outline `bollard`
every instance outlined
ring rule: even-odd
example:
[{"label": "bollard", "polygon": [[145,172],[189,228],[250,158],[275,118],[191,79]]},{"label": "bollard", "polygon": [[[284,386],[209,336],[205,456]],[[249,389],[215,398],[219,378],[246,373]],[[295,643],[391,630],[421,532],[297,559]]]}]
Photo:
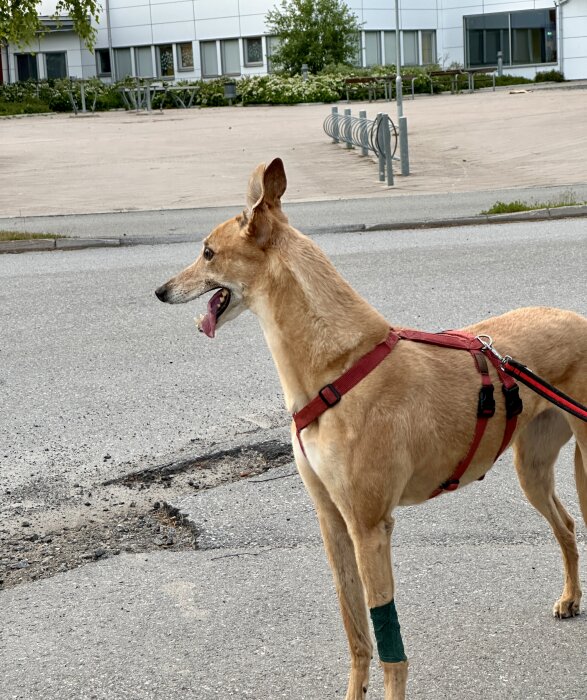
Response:
[{"label": "bollard", "polygon": [[368,156],[368,143],[367,124],[366,120],[367,118],[367,114],[365,110],[361,110],[358,117],[365,121],[361,125],[360,131],[361,153],[362,156]]},{"label": "bollard", "polygon": [[382,182],[385,180],[385,157],[383,151],[382,136],[381,132],[383,115],[382,113],[378,113],[376,119],[376,136],[378,148],[378,157],[379,177],[379,181]]},{"label": "bollard", "polygon": [[152,110],[151,95],[151,84],[147,83],[145,87],[146,106],[146,110],[149,112],[153,111]]},{"label": "bollard", "polygon": [[400,148],[401,170],[402,176],[407,176],[410,174],[408,145],[408,136],[407,119],[404,115],[399,118],[399,144]]},{"label": "bollard", "polygon": [[[350,118],[349,119],[345,119],[344,124],[344,139],[346,146],[348,150],[352,149],[352,135],[351,131],[352,127]],[[351,116],[351,108],[343,110],[346,118]]]},{"label": "bollard", "polygon": [[339,120],[338,107],[334,106],[331,111],[333,116],[333,143],[339,143]]},{"label": "bollard", "polygon": [[498,50],[497,55],[497,73],[500,78],[503,74],[503,52]]},{"label": "bollard", "polygon": [[85,93],[84,80],[80,81],[80,89],[81,99],[82,113],[86,113],[87,112],[86,105],[86,98]]}]

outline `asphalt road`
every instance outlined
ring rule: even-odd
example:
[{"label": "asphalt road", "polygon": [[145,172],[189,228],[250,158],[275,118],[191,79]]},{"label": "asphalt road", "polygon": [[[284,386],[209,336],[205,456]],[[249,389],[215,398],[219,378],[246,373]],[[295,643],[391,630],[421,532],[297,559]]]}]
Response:
[{"label": "asphalt road", "polygon": [[[312,700],[344,696],[347,654],[331,583],[309,503],[296,475],[262,484],[243,481],[179,503],[201,530],[200,552],[125,555],[1,593],[0,698],[145,699],[178,696],[189,698],[294,698]],[[287,424],[275,373],[256,320],[247,313],[220,331],[214,342],[196,333],[191,320],[203,304],[170,307],[155,300],[153,289],[195,256],[194,245],[163,246],[0,257],[0,385],[3,407],[0,420],[0,509],[8,516],[16,493],[41,508],[51,490],[64,484],[108,478],[193,448],[259,433]],[[510,456],[504,456],[490,477],[463,492],[399,514],[396,541],[399,612],[412,665],[410,698],[579,700],[587,697],[587,619],[555,622],[549,614],[561,583],[558,549],[544,522],[524,503],[512,473]],[[583,219],[486,227],[385,233],[321,235],[317,239],[351,283],[392,321],[429,330],[459,326],[522,305],[547,304],[586,312],[587,238]],[[569,449],[564,449],[560,465],[560,493],[577,517]],[[374,697],[381,693],[378,673],[374,670]]]}]

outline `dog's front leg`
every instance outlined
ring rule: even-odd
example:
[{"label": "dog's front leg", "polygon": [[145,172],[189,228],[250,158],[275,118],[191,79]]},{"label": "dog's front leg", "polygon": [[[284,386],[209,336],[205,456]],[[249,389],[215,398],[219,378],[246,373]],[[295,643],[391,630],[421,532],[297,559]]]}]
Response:
[{"label": "dog's front leg", "polygon": [[362,579],[375,633],[379,656],[384,674],[385,700],[405,700],[408,674],[408,662],[404,650],[394,599],[394,584],[391,561],[391,534],[393,527],[393,519],[390,515],[374,525],[358,522],[349,514],[349,529],[355,548],[359,571]]},{"label": "dog's front leg", "polygon": [[327,490],[302,456],[296,454],[297,465],[305,485],[315,504],[325,548],[333,574],[343,621],[348,640],[351,656],[351,667],[346,700],[364,700],[367,694],[369,678],[369,668],[372,656],[372,644],[363,588],[357,566],[354,548],[344,520],[328,494]]}]

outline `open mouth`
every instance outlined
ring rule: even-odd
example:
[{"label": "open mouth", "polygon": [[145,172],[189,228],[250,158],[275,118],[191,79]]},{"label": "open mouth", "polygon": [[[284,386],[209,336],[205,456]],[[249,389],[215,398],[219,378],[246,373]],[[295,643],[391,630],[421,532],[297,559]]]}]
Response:
[{"label": "open mouth", "polygon": [[231,293],[229,289],[225,288],[221,288],[208,300],[207,312],[196,322],[200,331],[205,333],[209,338],[214,338],[217,324],[219,319],[229,306],[231,299]]}]

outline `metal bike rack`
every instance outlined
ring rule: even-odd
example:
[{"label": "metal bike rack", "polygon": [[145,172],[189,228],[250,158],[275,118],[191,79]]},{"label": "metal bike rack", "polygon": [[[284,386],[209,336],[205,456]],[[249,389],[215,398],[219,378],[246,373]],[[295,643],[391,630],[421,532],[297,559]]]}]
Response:
[{"label": "metal bike rack", "polygon": [[360,111],[359,117],[351,116],[351,109],[345,109],[344,114],[340,114],[337,107],[333,107],[331,114],[326,117],[323,126],[325,133],[332,138],[333,143],[344,143],[347,149],[359,148],[362,156],[367,156],[370,150],[378,158],[379,170],[379,180],[383,182],[387,178],[387,182],[390,186],[394,184],[392,163],[397,149],[398,133],[394,123],[386,113],[379,113],[374,120],[367,119],[365,111]]}]

